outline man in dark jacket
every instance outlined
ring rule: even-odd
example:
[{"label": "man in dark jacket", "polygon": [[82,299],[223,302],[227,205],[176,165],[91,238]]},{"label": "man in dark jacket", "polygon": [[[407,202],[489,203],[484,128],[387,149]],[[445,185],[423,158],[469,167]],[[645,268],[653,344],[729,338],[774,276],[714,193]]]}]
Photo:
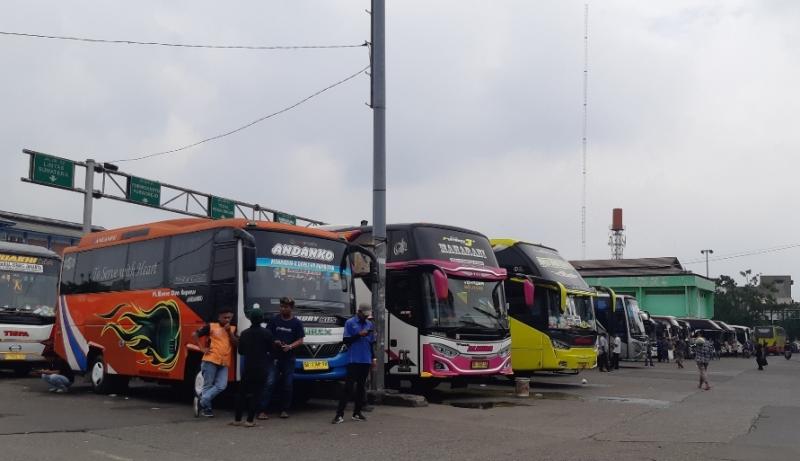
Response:
[{"label": "man in dark jacket", "polygon": [[260,395],[264,387],[269,369],[268,363],[271,358],[271,351],[273,347],[273,337],[270,331],[262,327],[263,315],[261,309],[253,309],[249,315],[251,326],[242,332],[239,341],[238,353],[245,359],[235,403],[235,420],[231,424],[237,426],[242,425],[242,418],[245,405],[247,409],[247,420],[244,424],[245,427],[255,427],[254,419],[260,400]]}]

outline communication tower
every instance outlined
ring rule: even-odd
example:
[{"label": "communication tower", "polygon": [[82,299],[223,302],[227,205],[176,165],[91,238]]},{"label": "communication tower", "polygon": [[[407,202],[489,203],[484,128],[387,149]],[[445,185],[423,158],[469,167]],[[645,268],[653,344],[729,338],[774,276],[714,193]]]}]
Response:
[{"label": "communication tower", "polygon": [[623,259],[623,252],[626,245],[625,227],[623,224],[623,213],[621,208],[614,208],[612,212],[612,225],[610,226],[609,245],[611,248],[611,253],[612,259]]}]

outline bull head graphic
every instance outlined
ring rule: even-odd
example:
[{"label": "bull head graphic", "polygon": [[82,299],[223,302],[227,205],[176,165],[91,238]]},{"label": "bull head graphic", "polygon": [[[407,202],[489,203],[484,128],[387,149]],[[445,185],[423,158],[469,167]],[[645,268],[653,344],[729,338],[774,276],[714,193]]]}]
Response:
[{"label": "bull head graphic", "polygon": [[[181,338],[180,317],[179,307],[175,301],[159,301],[151,310],[143,310],[134,304],[125,303],[117,305],[110,313],[97,315],[102,318],[109,321],[102,330],[101,336],[108,330],[113,330],[123,342],[127,348],[140,353],[149,358],[149,363],[161,370],[168,371],[173,369],[177,363],[179,356],[179,347]],[[144,365],[148,360],[144,359],[137,362]],[[117,315],[124,310],[123,314]]]}]

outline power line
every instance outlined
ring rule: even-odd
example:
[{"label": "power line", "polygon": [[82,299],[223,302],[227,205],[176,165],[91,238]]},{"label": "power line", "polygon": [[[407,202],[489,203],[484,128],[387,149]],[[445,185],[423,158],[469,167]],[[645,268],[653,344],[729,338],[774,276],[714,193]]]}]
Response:
[{"label": "power line", "polygon": [[327,91],[340,85],[358,76],[369,69],[371,65],[368,65],[358,71],[314,93],[291,105],[272,113],[259,118],[235,129],[189,144],[176,148],[165,151],[147,154],[138,154],[130,158],[114,160],[111,163],[136,161],[169,154],[174,153],[192,148],[207,142],[215,140],[232,135],[273,117],[279,115],[295,108]]},{"label": "power line", "polygon": [[[796,244],[789,244],[781,246],[769,248],[745,251],[717,257],[709,258],[709,262],[726,260],[749,256],[772,253],[800,247],[800,243]],[[700,259],[690,260],[681,264],[687,265],[703,263],[705,262],[705,257]]]},{"label": "power line", "polygon": [[192,44],[127,40],[103,39],[82,37],[47,35],[4,31],[0,31],[0,35],[44,39],[72,41],[81,42],[111,44],[138,45],[189,48],[218,49],[264,50],[282,50],[315,49],[355,48],[368,46],[367,42],[360,44],[318,45],[223,45],[201,44]]}]

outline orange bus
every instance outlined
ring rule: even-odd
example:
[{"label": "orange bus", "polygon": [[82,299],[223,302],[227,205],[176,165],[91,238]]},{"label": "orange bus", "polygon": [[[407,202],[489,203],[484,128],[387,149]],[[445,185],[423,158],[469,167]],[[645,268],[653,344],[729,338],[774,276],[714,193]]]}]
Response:
[{"label": "orange bus", "polygon": [[[296,315],[304,321],[306,336],[304,348],[298,348],[295,380],[339,379],[344,376],[346,365],[342,335],[344,322],[354,311],[353,279],[350,255],[359,252],[370,253],[327,231],[278,223],[237,219],[212,220],[197,218],[184,218],[93,233],[84,237],[77,246],[65,250],[61,276],[56,324],[53,336],[56,353],[68,362],[74,371],[87,374],[94,390],[101,393],[124,387],[132,377],[193,386],[199,370],[201,356],[190,335],[206,322],[216,318],[218,308],[233,307],[236,314],[234,320],[239,331],[248,327],[247,311],[258,306],[268,314],[278,311],[279,297],[290,296],[296,299]],[[237,366],[231,366],[229,380],[236,380]]]}]

